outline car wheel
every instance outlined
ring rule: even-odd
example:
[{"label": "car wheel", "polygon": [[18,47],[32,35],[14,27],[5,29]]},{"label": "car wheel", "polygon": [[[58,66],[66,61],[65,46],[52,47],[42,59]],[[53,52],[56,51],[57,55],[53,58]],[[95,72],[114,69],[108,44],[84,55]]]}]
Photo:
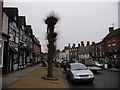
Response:
[{"label": "car wheel", "polygon": [[93,81],[89,81],[90,84],[93,84]]},{"label": "car wheel", "polygon": [[69,77],[66,73],[66,78],[70,78]]},{"label": "car wheel", "polygon": [[68,77],[70,78],[70,82],[73,83],[73,81],[72,77]]}]

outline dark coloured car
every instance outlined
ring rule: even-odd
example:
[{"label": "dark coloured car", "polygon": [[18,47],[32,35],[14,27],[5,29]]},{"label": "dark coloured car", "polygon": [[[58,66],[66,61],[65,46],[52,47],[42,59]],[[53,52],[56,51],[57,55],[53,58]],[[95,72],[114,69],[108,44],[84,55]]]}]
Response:
[{"label": "dark coloured car", "polygon": [[68,65],[68,61],[66,60],[62,60],[60,63],[60,67],[64,68],[65,67]]}]

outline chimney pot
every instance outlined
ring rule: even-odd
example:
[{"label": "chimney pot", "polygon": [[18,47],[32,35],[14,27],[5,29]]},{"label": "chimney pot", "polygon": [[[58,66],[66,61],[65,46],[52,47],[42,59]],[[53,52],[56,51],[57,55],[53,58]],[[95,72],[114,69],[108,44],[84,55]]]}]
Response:
[{"label": "chimney pot", "polygon": [[73,47],[74,49],[75,45],[74,43],[72,47]]},{"label": "chimney pot", "polygon": [[82,40],[81,42],[81,46],[84,46],[84,42]]},{"label": "chimney pot", "polygon": [[70,43],[69,42],[68,47],[70,47]]},{"label": "chimney pot", "polygon": [[95,45],[95,42],[92,42],[92,45]]},{"label": "chimney pot", "polygon": [[114,27],[109,27],[109,33],[113,31],[114,29]]},{"label": "chimney pot", "polygon": [[78,47],[80,47],[80,44],[78,42]]},{"label": "chimney pot", "polygon": [[87,46],[90,46],[90,42],[88,40],[87,42]]}]

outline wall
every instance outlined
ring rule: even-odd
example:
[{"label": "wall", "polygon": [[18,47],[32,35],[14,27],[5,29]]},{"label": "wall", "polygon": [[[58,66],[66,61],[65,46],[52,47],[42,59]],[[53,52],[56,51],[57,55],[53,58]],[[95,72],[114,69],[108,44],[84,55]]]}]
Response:
[{"label": "wall", "polygon": [[120,50],[120,46],[118,45],[120,45],[120,41],[118,40],[120,40],[120,36],[117,36],[110,38],[105,41],[105,51],[107,52],[111,51],[112,53],[113,49],[113,47],[109,46],[108,48],[108,45],[116,44],[116,47],[115,45],[114,49]]},{"label": "wall", "polygon": [[33,51],[39,54],[40,54],[40,50],[41,50],[40,46],[39,46],[35,43],[33,41]]},{"label": "wall", "polygon": [[[2,6],[3,5],[2,3],[1,0],[0,0],[0,32],[2,32],[2,8],[4,7]],[[0,90],[2,89],[2,69],[0,68]],[[0,55],[2,50],[0,50]],[[1,59],[1,57],[0,58]],[[2,48],[1,48],[2,49]]]},{"label": "wall", "polygon": [[8,15],[7,17],[6,13],[3,12],[3,32],[6,34],[8,34]]},{"label": "wall", "polygon": [[2,6],[3,8],[2,4],[3,5],[1,1],[1,0],[0,1],[0,32],[2,32]]},{"label": "wall", "polygon": [[120,0],[118,3],[118,26],[120,29]]}]

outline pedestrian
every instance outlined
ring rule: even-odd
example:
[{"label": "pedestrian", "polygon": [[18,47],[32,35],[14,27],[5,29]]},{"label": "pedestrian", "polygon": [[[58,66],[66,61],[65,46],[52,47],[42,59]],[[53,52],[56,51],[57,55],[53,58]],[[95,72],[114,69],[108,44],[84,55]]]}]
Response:
[{"label": "pedestrian", "polygon": [[42,60],[42,66],[45,67],[46,67],[46,65],[45,61]]},{"label": "pedestrian", "polygon": [[30,63],[33,68],[34,64],[33,66],[33,61],[31,57],[30,62]]},{"label": "pedestrian", "polygon": [[112,64],[110,60],[108,63],[108,68],[111,69],[112,68]]},{"label": "pedestrian", "polygon": [[68,64],[67,60],[63,60],[63,65],[64,71],[62,72],[66,72],[66,67],[67,69]]}]

